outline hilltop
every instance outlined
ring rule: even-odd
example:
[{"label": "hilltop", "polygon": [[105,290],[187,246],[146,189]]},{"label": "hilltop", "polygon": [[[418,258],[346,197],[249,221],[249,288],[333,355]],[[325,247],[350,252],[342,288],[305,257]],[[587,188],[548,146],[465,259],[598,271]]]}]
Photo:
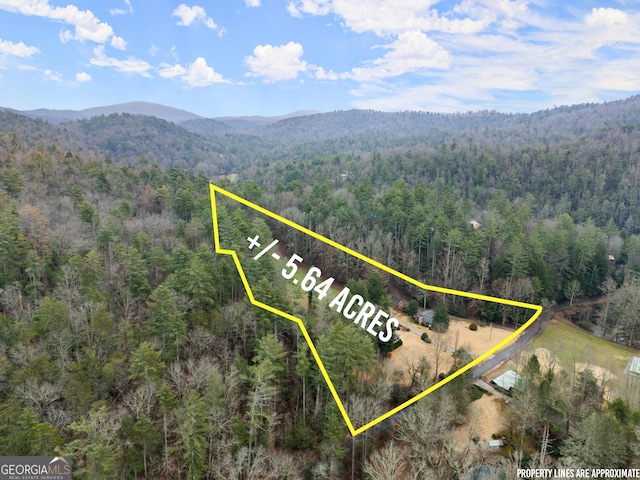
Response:
[{"label": "hilltop", "polygon": [[23,112],[0,108],[0,131],[18,133],[23,140],[31,144],[38,142],[56,143],[69,148],[76,146],[99,155],[109,155],[112,159],[133,162],[142,159],[159,165],[195,168],[209,175],[234,173],[243,168],[270,165],[276,162],[304,161],[329,155],[358,155],[376,150],[402,152],[411,150],[431,151],[454,139],[479,145],[509,145],[523,142],[536,147],[571,142],[588,135],[601,135],[608,129],[632,128],[640,122],[640,95],[615,102],[558,107],[529,114],[515,114],[486,111],[455,114],[441,114],[425,112],[383,112],[368,110],[356,110],[316,113],[303,111],[279,117],[232,117],[204,118],[192,113],[166,106],[142,102],[135,102],[76,111],[39,109]]}]

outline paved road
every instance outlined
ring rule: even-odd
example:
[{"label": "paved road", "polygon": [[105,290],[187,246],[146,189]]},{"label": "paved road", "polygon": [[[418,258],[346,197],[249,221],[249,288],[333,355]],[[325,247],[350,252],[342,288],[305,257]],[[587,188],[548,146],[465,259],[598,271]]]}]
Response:
[{"label": "paved road", "polygon": [[[473,379],[479,378],[503,362],[514,356],[529,344],[542,330],[545,324],[558,312],[574,307],[599,304],[605,302],[606,296],[575,300],[572,306],[566,301],[543,310],[542,314],[536,319],[532,325],[528,328],[513,342],[508,346],[502,349],[473,369]],[[399,318],[399,323],[409,331],[414,334],[420,337],[422,332],[413,325]]]},{"label": "paved road", "polygon": [[[482,388],[489,391],[491,389],[495,390],[491,385],[478,378],[479,377],[513,355],[528,344],[536,335],[540,333],[543,327],[556,313],[569,308],[569,302],[563,302],[559,304],[544,310],[538,319],[525,331],[515,343],[499,352],[493,357],[487,360],[480,365],[475,367],[473,371],[474,377],[474,383],[480,382]],[[366,432],[370,437],[374,437],[389,429],[393,425],[397,425],[405,418],[409,410],[414,404],[397,413],[397,414],[386,420],[377,424]],[[572,303],[574,307],[586,305],[593,305],[604,302],[605,296],[592,299],[577,300]],[[414,327],[410,324],[400,319],[400,324],[404,325],[411,332],[417,335],[421,335],[421,331]],[[349,454],[353,445],[353,437],[346,450]],[[497,396],[504,396],[496,391]]]},{"label": "paved road", "polygon": [[507,403],[511,402],[512,399],[508,396],[502,393],[496,389],[490,384],[481,379],[476,379],[473,383],[480,388],[491,394],[503,399]]},{"label": "paved road", "polygon": [[[566,301],[543,310],[542,314],[534,321],[532,325],[528,328],[511,344],[477,366],[473,370],[473,378],[476,379],[482,376],[495,367],[513,356],[524,348],[539,334],[546,323],[557,313],[566,309],[571,308],[568,301]],[[606,300],[606,296],[596,298],[575,300],[572,306],[577,307],[602,303]]]},{"label": "paved road", "polygon": [[473,370],[473,379],[479,378],[498,365],[507,360],[526,347],[541,330],[542,326],[549,319],[541,319],[540,317],[513,342],[506,347],[500,350],[494,355],[477,366]]}]

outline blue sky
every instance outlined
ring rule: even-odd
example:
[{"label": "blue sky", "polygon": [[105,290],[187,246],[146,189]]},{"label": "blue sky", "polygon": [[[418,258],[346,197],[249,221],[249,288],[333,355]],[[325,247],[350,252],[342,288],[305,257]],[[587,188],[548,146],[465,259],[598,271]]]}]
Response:
[{"label": "blue sky", "polygon": [[78,109],[131,101],[157,102],[210,117],[226,115],[279,115],[301,110],[327,111],[360,108],[390,111],[409,110],[452,112],[487,109],[528,112],[560,105],[613,100],[640,93],[640,3],[635,0],[523,1],[519,0],[223,0],[182,3],[157,0],[0,0],[0,106],[22,109],[47,108]]}]

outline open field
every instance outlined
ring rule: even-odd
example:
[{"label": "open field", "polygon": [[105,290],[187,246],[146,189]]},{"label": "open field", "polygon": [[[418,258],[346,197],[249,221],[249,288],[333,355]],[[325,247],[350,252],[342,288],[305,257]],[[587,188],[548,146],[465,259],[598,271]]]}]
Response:
[{"label": "open field", "polygon": [[571,369],[575,363],[596,366],[610,371],[617,376],[621,375],[632,357],[640,354],[637,350],[596,337],[569,323],[558,318],[553,318],[541,334],[532,342],[531,349],[543,348],[547,350],[554,356],[559,367],[565,369]]},{"label": "open field", "polygon": [[567,321],[561,316],[555,316],[546,326],[542,333],[522,352],[522,356],[514,358],[504,363],[486,375],[487,381],[497,377],[508,370],[518,370],[530,354],[536,354],[543,369],[553,366],[555,372],[562,370],[571,372],[574,368],[579,371],[589,368],[596,378],[603,380],[608,385],[607,390],[609,398],[620,395],[624,397],[625,381],[625,371],[632,357],[640,355],[640,351],[602,339],[592,335]]},{"label": "open field", "polygon": [[491,435],[507,427],[507,422],[503,413],[504,401],[500,398],[490,394],[484,394],[481,398],[471,403],[468,416],[468,423],[455,429],[455,439],[458,446],[462,446],[472,442],[473,437],[478,437],[481,442],[486,442],[491,439]]},{"label": "open field", "polygon": [[[625,372],[632,357],[640,355],[637,350],[613,343],[594,336],[571,324],[561,316],[557,316],[548,323],[542,333],[522,352],[522,356],[505,362],[486,376],[491,380],[510,369],[518,370],[527,357],[533,353],[537,356],[543,369],[553,367],[557,373],[561,370],[572,371],[574,367],[579,371],[589,368],[597,379],[604,380],[607,385],[605,396],[611,398],[621,395],[625,398],[624,389],[630,390],[630,386],[625,384]],[[460,446],[467,445],[474,436],[480,437],[481,442],[489,439],[491,435],[506,426],[506,418],[503,411],[504,401],[486,393],[481,399],[472,402],[468,418],[469,423],[456,429],[455,433],[456,443]]]},{"label": "open field", "polygon": [[[417,366],[420,362],[421,357],[425,357],[429,364],[429,375],[433,377],[435,371],[436,355],[436,348],[434,344],[428,344],[421,340],[419,336],[411,332],[405,331],[397,331],[398,334],[403,342],[403,345],[390,354],[388,360],[384,364],[388,378],[394,378],[396,372],[401,372],[403,381],[409,383],[408,371],[412,364]],[[453,358],[450,351],[444,350],[440,355],[438,371],[440,372],[449,370],[453,363]]]},{"label": "open field", "polygon": [[[444,343],[440,356],[439,372],[448,371],[453,362],[452,353],[458,348],[465,348],[474,358],[483,353],[507,338],[513,331],[499,328],[479,327],[477,331],[472,331],[467,327],[474,321],[451,316],[449,330],[443,334],[439,334],[425,327],[411,322],[408,317],[395,310],[394,314],[404,326],[408,327],[410,331],[399,330],[398,333],[404,344],[392,353],[386,367],[389,373],[396,371],[406,371],[411,362],[417,364],[423,356],[428,360],[433,372],[435,364],[437,344],[440,341]],[[432,340],[431,344],[422,341],[420,335],[426,332]],[[437,338],[441,335],[441,340]]]}]

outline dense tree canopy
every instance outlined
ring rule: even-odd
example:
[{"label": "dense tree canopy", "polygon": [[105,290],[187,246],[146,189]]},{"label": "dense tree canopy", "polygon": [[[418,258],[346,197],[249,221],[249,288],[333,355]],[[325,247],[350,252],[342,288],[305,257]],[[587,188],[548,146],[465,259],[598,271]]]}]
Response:
[{"label": "dense tree canopy", "polygon": [[[214,254],[208,180],[426,283],[530,302],[570,304],[607,293],[598,323],[605,337],[639,345],[640,203],[638,184],[638,98],[599,106],[565,107],[529,115],[505,115],[492,112],[458,115],[356,111],[310,116],[240,133],[220,125],[190,124],[189,129],[148,117],[110,116],[56,126],[0,111],[0,156],[0,436],[1,455],[72,454],[77,478],[395,478],[469,478],[473,454],[452,448],[451,431],[465,420],[474,390],[465,374],[405,412],[352,441],[305,338],[294,323],[250,305],[231,258]],[[603,387],[589,371],[554,372],[531,360],[522,373],[526,380],[508,408],[509,430],[505,435],[512,457],[490,464],[496,472],[544,461],[581,466],[629,466],[637,462],[639,413],[622,399],[607,404]],[[447,352],[444,333],[434,332],[433,344],[444,353],[432,366],[426,360],[408,367],[408,381],[377,367],[384,364],[370,335],[319,303],[290,292],[271,263],[248,262],[246,273],[257,294],[282,311],[299,313],[337,390],[353,418],[366,422],[433,384],[443,374],[444,355],[451,355],[454,369],[471,361],[465,349]],[[252,215],[236,205],[220,203],[220,239],[277,238],[336,281],[387,310],[399,296],[416,314],[420,306],[437,305],[437,320],[469,315],[479,322],[518,326],[526,319],[517,308],[419,292],[342,254]],[[245,258],[247,244],[232,246]]]}]

